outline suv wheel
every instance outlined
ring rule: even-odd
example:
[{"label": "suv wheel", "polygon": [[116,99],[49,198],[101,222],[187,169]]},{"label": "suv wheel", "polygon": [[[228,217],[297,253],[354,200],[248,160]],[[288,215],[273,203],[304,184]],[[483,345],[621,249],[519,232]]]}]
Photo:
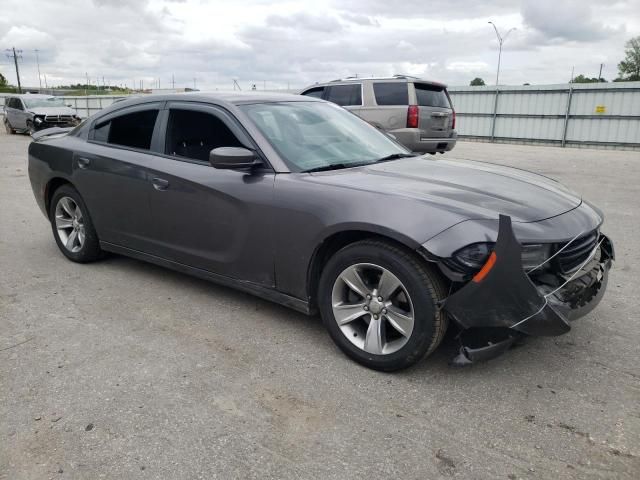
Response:
[{"label": "suv wheel", "polygon": [[34,125],[31,121],[28,121],[27,124],[27,132],[30,134],[28,135],[33,135],[37,131]]},{"label": "suv wheel", "polygon": [[440,276],[412,253],[387,242],[368,240],[355,243],[342,249],[330,259],[321,276],[318,300],[323,321],[335,343],[352,359],[370,368],[386,371],[392,371],[408,367],[435,350],[443,338],[447,325],[446,315],[437,309],[437,303],[445,297],[446,290]]},{"label": "suv wheel", "polygon": [[50,219],[55,240],[62,253],[73,262],[86,263],[99,259],[102,255],[98,238],[86,206],[79,193],[71,185],[63,185],[54,193],[50,207]]}]

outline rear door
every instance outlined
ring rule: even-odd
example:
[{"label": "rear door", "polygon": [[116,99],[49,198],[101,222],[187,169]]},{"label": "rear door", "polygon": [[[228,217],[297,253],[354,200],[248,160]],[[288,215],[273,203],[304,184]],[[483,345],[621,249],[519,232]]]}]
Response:
[{"label": "rear door", "polygon": [[117,245],[140,251],[147,252],[151,243],[152,228],[149,205],[149,195],[152,190],[148,174],[153,158],[150,151],[156,129],[156,122],[163,103],[155,102],[122,109],[96,120],[90,129],[88,142],[78,142],[78,149],[74,152],[73,170],[73,180],[87,205],[101,240]]},{"label": "rear door", "polygon": [[421,137],[426,138],[441,138],[449,136],[453,119],[453,112],[445,86],[423,82],[413,82],[415,98],[414,104],[419,106],[419,127],[421,131]]},{"label": "rear door", "polygon": [[407,113],[409,100],[408,93],[408,85],[406,81],[377,81],[372,83],[372,96],[375,104],[364,106],[361,111],[361,117],[378,128],[388,131],[400,129],[406,127],[407,119]]}]

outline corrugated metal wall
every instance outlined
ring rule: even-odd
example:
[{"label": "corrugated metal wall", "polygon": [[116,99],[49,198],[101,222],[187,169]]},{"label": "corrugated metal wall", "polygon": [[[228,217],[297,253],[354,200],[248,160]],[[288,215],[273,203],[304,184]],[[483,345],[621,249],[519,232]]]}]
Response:
[{"label": "corrugated metal wall", "polygon": [[502,142],[545,143],[575,146],[627,149],[640,149],[640,82],[623,82],[618,83],[499,87],[496,94],[496,87],[451,87],[449,91],[458,116],[457,129],[460,137]]},{"label": "corrugated metal wall", "polygon": [[[449,91],[457,113],[457,129],[460,137],[487,141],[555,144],[560,145],[640,150],[640,82],[623,82],[617,83],[532,86],[500,86],[496,99],[496,87],[450,87]],[[89,116],[123,97],[115,96],[71,96],[63,98],[67,104],[71,104],[82,117]],[[3,94],[0,94],[0,107],[4,104]]]}]

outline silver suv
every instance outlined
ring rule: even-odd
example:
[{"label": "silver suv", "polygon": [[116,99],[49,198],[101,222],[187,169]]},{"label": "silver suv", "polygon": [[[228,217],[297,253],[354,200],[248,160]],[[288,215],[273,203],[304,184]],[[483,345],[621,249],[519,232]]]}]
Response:
[{"label": "silver suv", "polygon": [[409,76],[396,75],[388,78],[348,78],[315,85],[302,90],[300,94],[323,99],[337,104],[351,111],[373,125],[391,134],[401,143],[413,151],[425,153],[443,153],[452,149],[456,145],[457,135],[455,128],[455,112],[445,85]]},{"label": "silver suv", "polygon": [[37,94],[25,94],[23,95],[13,95],[5,98],[4,113],[4,122],[7,133],[11,134],[19,132],[32,134],[39,130],[54,127],[73,127],[80,123],[80,119],[75,110],[64,104],[64,100],[59,97]]}]

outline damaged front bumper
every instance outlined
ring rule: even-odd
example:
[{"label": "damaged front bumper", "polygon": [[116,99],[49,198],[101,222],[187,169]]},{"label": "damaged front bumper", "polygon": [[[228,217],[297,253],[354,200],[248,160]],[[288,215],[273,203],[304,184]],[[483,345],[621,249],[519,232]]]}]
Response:
[{"label": "damaged front bumper", "polygon": [[440,307],[462,328],[460,352],[452,364],[459,366],[467,365],[477,361],[492,358],[504,352],[520,337],[528,335],[539,336],[554,336],[564,334],[570,330],[570,321],[585,315],[599,303],[606,289],[609,270],[614,259],[613,245],[605,235],[600,234],[594,247],[585,260],[570,274],[552,276],[555,282],[543,282],[535,283],[522,267],[521,246],[512,229],[510,217],[500,215],[498,237],[493,252],[484,267],[465,285],[443,301]]}]

